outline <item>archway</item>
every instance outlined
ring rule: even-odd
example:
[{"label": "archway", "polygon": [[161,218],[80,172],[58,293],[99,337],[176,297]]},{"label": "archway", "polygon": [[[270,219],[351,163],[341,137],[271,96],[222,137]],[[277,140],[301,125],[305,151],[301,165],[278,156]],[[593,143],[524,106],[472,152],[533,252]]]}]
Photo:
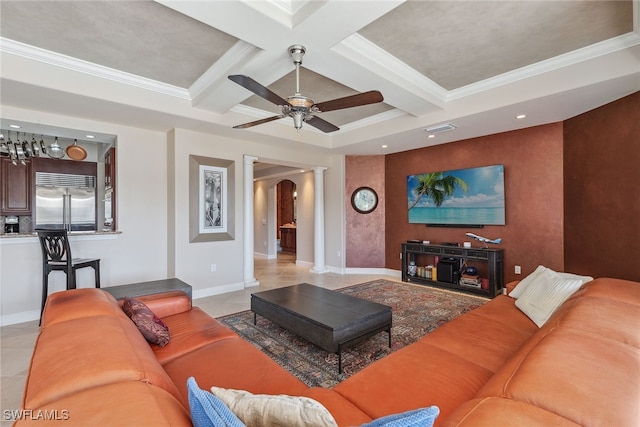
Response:
[{"label": "archway", "polygon": [[245,156],[245,181],[244,185],[245,211],[245,249],[244,253],[245,273],[245,282],[259,283],[253,277],[254,257],[277,258],[276,219],[277,213],[276,186],[281,180],[288,179],[296,183],[296,264],[309,266],[312,273],[324,273],[329,271],[325,265],[324,206],[324,176],[325,167],[315,167],[308,169],[280,166],[270,163],[260,163],[254,168],[255,157]]}]

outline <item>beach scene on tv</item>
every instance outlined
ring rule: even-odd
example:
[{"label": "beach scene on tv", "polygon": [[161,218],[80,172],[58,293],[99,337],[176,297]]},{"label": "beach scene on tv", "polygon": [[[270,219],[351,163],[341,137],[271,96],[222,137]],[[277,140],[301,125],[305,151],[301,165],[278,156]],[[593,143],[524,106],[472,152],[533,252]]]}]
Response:
[{"label": "beach scene on tv", "polygon": [[409,223],[453,225],[505,225],[504,169],[503,164],[483,167],[409,175],[407,179],[408,211]]}]

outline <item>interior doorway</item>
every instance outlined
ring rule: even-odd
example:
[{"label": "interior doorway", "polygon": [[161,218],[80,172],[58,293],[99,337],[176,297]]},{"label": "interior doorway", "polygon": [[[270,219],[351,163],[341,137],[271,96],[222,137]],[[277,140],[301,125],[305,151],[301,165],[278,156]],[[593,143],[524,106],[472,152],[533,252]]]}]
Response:
[{"label": "interior doorway", "polygon": [[276,233],[278,244],[277,253],[296,254],[297,248],[297,191],[296,184],[290,180],[286,179],[279,182],[276,186]]},{"label": "interior doorway", "polygon": [[[255,163],[254,168],[254,217],[252,221],[254,225],[254,255],[268,259],[275,259],[284,254],[290,254],[294,256],[296,264],[313,267],[315,239],[314,232],[315,205],[314,174],[308,168],[278,165],[273,163]],[[282,252],[282,226],[289,224],[285,231],[291,235],[290,252]]]}]

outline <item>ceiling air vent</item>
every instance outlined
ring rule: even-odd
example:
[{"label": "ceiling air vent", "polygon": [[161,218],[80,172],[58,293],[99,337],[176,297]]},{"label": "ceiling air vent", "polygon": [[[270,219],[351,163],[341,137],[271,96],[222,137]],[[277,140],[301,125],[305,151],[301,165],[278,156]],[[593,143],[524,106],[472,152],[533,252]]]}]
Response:
[{"label": "ceiling air vent", "polygon": [[438,125],[425,129],[425,131],[431,134],[434,134],[449,131],[456,129],[456,126],[450,123],[446,123],[448,124],[444,124]]}]

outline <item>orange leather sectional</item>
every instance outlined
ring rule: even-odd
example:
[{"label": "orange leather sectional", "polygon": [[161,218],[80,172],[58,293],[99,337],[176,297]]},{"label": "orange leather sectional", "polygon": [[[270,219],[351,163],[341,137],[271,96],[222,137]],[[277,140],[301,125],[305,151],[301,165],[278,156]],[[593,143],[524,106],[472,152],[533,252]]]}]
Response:
[{"label": "orange leather sectional", "polygon": [[586,284],[558,309],[555,315],[540,329],[514,305],[514,299],[502,295],[442,326],[419,341],[375,363],[331,389],[310,388],[224,326],[191,304],[186,294],[171,292],[140,298],[169,326],[172,341],[163,348],[148,344],[111,295],[99,289],[79,289],[56,293],[49,297],[31,364],[22,405],[33,414],[17,422],[16,426],[49,424],[44,418],[58,417],[51,424],[70,426],[191,426],[186,390],[186,379],[193,375],[202,389],[218,386],[260,393],[305,396],[319,400],[335,417],[340,426],[355,426],[381,416],[436,404],[441,410],[436,426],[636,426],[640,418],[640,283],[602,277]]}]

